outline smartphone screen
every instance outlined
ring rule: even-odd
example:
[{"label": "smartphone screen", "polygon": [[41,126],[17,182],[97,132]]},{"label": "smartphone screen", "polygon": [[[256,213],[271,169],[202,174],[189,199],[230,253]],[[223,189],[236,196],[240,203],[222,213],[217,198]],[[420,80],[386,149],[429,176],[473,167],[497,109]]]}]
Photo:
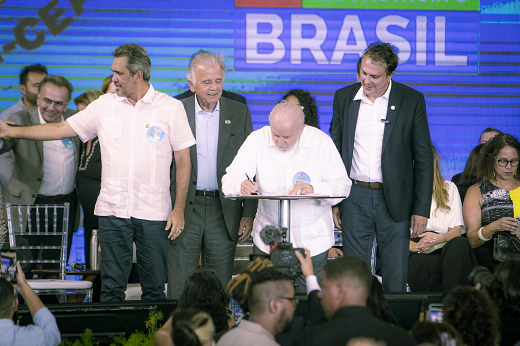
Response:
[{"label": "smartphone screen", "polygon": [[435,322],[442,322],[443,320],[442,304],[431,304],[430,303],[429,308],[430,321]]}]

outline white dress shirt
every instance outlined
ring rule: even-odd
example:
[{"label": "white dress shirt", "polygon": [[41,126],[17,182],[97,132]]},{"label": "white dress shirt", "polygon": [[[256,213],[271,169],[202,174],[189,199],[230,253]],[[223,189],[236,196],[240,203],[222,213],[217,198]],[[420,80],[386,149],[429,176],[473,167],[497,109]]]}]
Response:
[{"label": "white dress shirt", "polygon": [[[448,228],[452,228],[458,226],[464,226],[461,199],[456,185],[450,181],[445,181],[444,184],[448,191],[449,198],[448,203],[450,210],[448,211],[440,209],[435,212],[437,204],[434,198],[432,197],[430,216],[427,224],[426,231],[430,231],[438,233],[448,233]],[[465,233],[464,228],[462,233]]]},{"label": "white dress shirt", "polygon": [[213,113],[208,113],[202,110],[198,102],[197,97],[195,97],[195,105],[197,149],[197,190],[218,190],[217,169],[217,158],[219,126],[220,101],[218,101]]},{"label": "white dress shirt", "polygon": [[[43,176],[40,188],[38,194],[47,196],[66,195],[72,192],[75,187],[75,148],[74,143],[71,138],[66,139],[47,141],[43,141]],[[47,123],[42,116],[39,107],[38,109],[39,118],[42,125]],[[63,115],[60,120],[63,122]]]},{"label": "white dress shirt", "polygon": [[124,97],[119,97],[116,93],[103,95],[84,110],[71,117],[67,121],[83,142],[98,136],[101,150],[102,164],[102,178],[101,191],[95,207],[95,216],[115,216],[121,218],[135,218],[154,221],[166,221],[172,209],[170,191],[170,167],[173,155],[172,151],[177,151],[187,148],[196,143],[189,125],[185,111],[181,102],[163,93],[155,91],[150,83],[149,91],[134,106]]},{"label": "white dress shirt", "polygon": [[357,121],[354,141],[352,165],[350,175],[351,179],[367,182],[383,182],[381,167],[381,163],[382,147],[385,123],[381,121],[386,119],[389,98],[391,87],[391,80],[389,86],[383,97],[378,97],[373,104],[367,97],[362,85],[353,100],[361,100],[359,110]]},{"label": "white dress shirt", "polygon": [[[318,129],[306,125],[291,156],[280,151],[273,142],[270,127],[267,126],[252,133],[243,144],[233,162],[226,170],[227,174],[222,177],[222,189],[225,195],[240,195],[240,184],[246,179],[245,172],[252,178],[256,175],[256,180],[259,184],[259,195],[287,195],[293,187],[293,179],[297,173],[304,172],[310,179],[310,183],[314,189],[314,194],[334,196],[349,196],[351,184],[340,156],[331,138]],[[339,203],[342,199],[291,200],[291,241],[295,246],[308,248],[313,256],[317,255],[326,251],[334,244],[333,223],[331,206]],[[253,228],[253,242],[263,251],[269,254],[269,247],[263,243],[259,235],[262,228],[268,225],[278,226],[278,215],[279,202],[275,200],[259,200],[259,202]]]}]

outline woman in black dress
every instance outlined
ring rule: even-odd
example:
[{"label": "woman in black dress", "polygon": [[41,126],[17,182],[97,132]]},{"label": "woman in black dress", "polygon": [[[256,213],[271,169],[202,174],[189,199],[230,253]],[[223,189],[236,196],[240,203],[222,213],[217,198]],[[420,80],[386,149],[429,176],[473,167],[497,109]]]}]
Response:
[{"label": "woman in black dress", "polygon": [[[76,176],[76,189],[79,201],[82,208],[84,217],[83,220],[85,248],[85,257],[86,267],[90,269],[91,238],[93,229],[98,229],[98,217],[94,215],[94,208],[101,189],[101,156],[99,142],[97,137],[82,144],[79,166]],[[91,91],[85,93],[74,99],[78,112],[86,108],[90,103],[99,98],[103,94],[99,91]]]},{"label": "woman in black dress", "polygon": [[[479,264],[486,267],[493,273],[499,262],[493,259],[493,248],[494,240],[500,234],[511,234],[516,232],[519,222],[515,218],[514,210],[518,208],[513,206],[513,199],[520,194],[520,179],[518,175],[518,168],[520,152],[520,142],[512,136],[507,134],[500,134],[489,141],[483,148],[479,166],[483,180],[469,188],[463,206],[463,213],[468,239]],[[519,199],[515,204],[520,203]],[[520,238],[520,234],[515,235]]]}]

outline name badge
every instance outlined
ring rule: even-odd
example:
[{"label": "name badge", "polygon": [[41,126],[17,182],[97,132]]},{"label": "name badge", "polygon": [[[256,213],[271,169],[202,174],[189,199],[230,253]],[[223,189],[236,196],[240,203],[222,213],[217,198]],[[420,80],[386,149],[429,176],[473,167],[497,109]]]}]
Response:
[{"label": "name badge", "polygon": [[[146,138],[148,142],[154,145],[158,145],[159,144],[163,141],[164,137],[164,132],[160,126],[150,126],[146,132]],[[147,127],[149,126],[148,124]]]},{"label": "name badge", "polygon": [[295,185],[300,182],[304,182],[310,185],[311,185],[311,180],[310,176],[305,173],[300,171],[301,172],[296,173],[293,178],[293,185]]},{"label": "name badge", "polygon": [[62,139],[62,142],[66,148],[70,150],[74,150],[74,143],[72,139],[73,138],[68,138],[66,139]]}]

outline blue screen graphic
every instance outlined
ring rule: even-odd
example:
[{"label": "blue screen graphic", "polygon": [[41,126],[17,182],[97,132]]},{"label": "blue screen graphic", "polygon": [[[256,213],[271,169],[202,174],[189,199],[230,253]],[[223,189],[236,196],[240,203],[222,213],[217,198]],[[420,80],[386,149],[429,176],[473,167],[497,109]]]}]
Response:
[{"label": "blue screen graphic", "polygon": [[65,76],[74,86],[73,98],[89,90],[99,90],[103,79],[111,74],[112,50],[123,43],[136,43],[146,47],[152,62],[151,81],[156,89],[174,96],[189,88],[185,77],[190,56],[200,49],[223,53],[227,58],[228,73],[223,87],[246,97],[252,116],[255,130],[267,125],[269,112],[288,90],[297,88],[309,91],[317,101],[321,129],[328,134],[332,113],[333,94],[336,90],[356,81],[356,63],[365,47],[375,41],[392,42],[399,50],[400,64],[393,79],[410,86],[425,94],[431,135],[444,160],[444,177],[449,178],[462,170],[469,153],[478,142],[480,132],[490,126],[519,137],[520,132],[520,0],[510,1],[480,0],[480,11],[340,9],[241,7],[238,0],[180,2],[161,0],[145,2],[130,1],[68,0],[5,0],[0,2],[1,33],[0,38],[0,112],[19,101],[18,76],[23,66],[38,63],[46,65],[50,73]]}]

